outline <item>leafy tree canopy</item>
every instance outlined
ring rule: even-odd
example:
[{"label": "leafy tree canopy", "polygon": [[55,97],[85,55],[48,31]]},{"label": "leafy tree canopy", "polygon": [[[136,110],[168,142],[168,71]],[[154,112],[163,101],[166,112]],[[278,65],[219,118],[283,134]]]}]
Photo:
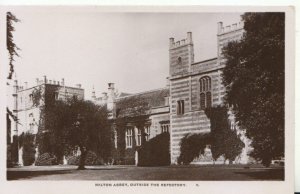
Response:
[{"label": "leafy tree canopy", "polygon": [[19,54],[17,52],[19,49],[15,43],[14,44],[13,32],[15,29],[13,25],[14,22],[19,22],[20,20],[14,15],[10,12],[7,12],[6,16],[7,32],[7,49],[9,53],[9,64],[10,68],[8,77],[7,78],[7,79],[11,79],[14,71],[13,61],[15,56],[19,56]]},{"label": "leafy tree canopy", "polygon": [[245,13],[242,17],[244,24],[245,34],[240,42],[231,42],[223,49],[223,53],[226,60],[226,66],[223,72],[223,83],[227,88],[226,97],[226,101],[233,106],[237,118],[242,128],[247,128],[247,136],[251,139],[254,150],[252,154],[256,159],[261,160],[264,164],[269,165],[272,158],[280,157],[284,156],[284,66],[285,28],[285,17],[284,13]]},{"label": "leafy tree canopy", "polygon": [[[88,151],[93,151],[103,158],[108,158],[110,154],[111,142],[111,135],[110,124],[108,120],[108,113],[106,107],[95,105],[93,102],[89,101],[80,100],[75,97],[65,101],[55,100],[51,92],[40,92],[35,91],[36,96],[34,97],[34,101],[41,102],[39,101],[46,102],[46,106],[41,106],[41,114],[37,141],[39,146],[40,153],[51,153],[61,159],[63,155],[71,155],[75,153],[79,147],[81,154],[79,169],[84,169],[85,158]],[[42,95],[43,100],[39,99]],[[51,90],[52,93],[56,90]]]}]

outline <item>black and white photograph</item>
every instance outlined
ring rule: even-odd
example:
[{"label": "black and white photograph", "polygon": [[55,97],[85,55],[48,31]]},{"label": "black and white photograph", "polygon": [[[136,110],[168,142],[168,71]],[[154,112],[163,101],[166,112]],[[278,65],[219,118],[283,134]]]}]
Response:
[{"label": "black and white photograph", "polygon": [[[293,181],[293,150],[292,146],[294,129],[291,125],[291,111],[287,109],[287,100],[294,99],[286,95],[290,89],[287,74],[295,65],[288,55],[287,38],[295,35],[288,30],[293,10],[283,7],[271,10],[225,9],[175,9],[113,9],[105,9],[100,6],[15,6],[2,9],[6,27],[5,33],[6,45],[1,56],[6,58],[2,74],[5,85],[5,118],[6,128],[5,169],[6,181],[9,185],[49,181],[54,182],[90,181],[94,188],[124,187],[150,189],[157,187],[167,187],[181,189],[192,187],[200,191],[201,184],[211,183],[221,184],[260,183],[281,186]],[[259,187],[253,186],[253,192],[264,193]]]}]

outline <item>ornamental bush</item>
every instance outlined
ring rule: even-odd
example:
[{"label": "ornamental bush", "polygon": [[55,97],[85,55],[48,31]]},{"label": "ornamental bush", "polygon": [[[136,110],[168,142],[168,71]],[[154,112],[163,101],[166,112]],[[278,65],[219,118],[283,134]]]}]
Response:
[{"label": "ornamental bush", "polygon": [[[103,163],[104,163],[102,158],[98,157],[96,153],[91,151],[88,151],[88,152],[85,159],[85,164],[88,165],[103,165]],[[79,165],[80,157],[82,156],[78,155],[80,156],[71,156],[67,158],[67,164],[70,165]]]},{"label": "ornamental bush", "polygon": [[147,142],[146,141],[138,151],[138,166],[163,166],[170,165],[170,153],[169,149],[170,139],[170,134],[168,133],[163,133],[159,135],[158,135]]},{"label": "ornamental bush", "polygon": [[39,155],[35,163],[36,166],[45,166],[56,165],[58,164],[57,159],[55,156],[48,153],[44,153],[44,154]]},{"label": "ornamental bush", "polygon": [[71,156],[67,158],[67,164],[70,165],[78,165],[79,164],[80,156]]}]

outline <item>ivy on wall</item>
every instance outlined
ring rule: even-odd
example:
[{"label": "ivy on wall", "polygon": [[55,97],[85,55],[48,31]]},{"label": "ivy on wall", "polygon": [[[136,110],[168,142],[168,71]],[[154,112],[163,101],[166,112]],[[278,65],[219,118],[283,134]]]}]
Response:
[{"label": "ivy on wall", "polygon": [[26,133],[22,133],[19,138],[19,146],[23,148],[23,153],[22,157],[23,161],[23,165],[26,166],[32,165],[35,161],[35,154],[36,152],[35,147],[36,149],[34,142],[35,144],[35,135],[31,134],[27,132]]},{"label": "ivy on wall", "polygon": [[188,134],[181,140],[180,149],[181,153],[178,159],[178,163],[188,164],[200,155],[204,153],[204,149],[207,145],[211,145],[212,156],[214,160],[218,159],[220,156],[224,156],[224,158],[229,160],[230,162],[234,161],[236,157],[240,154],[245,146],[244,142],[241,141],[240,137],[235,129],[231,129],[230,124],[228,112],[227,108],[223,106],[214,107],[208,108],[204,111],[210,120],[211,126],[211,133]]}]

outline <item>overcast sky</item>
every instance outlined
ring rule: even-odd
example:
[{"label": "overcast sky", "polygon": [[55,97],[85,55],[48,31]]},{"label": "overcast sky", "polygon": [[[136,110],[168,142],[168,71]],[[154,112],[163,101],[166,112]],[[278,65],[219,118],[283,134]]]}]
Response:
[{"label": "overcast sky", "polygon": [[59,81],[64,78],[67,85],[73,86],[79,82],[85,90],[86,99],[90,98],[93,85],[98,96],[107,89],[107,82],[116,82],[116,88],[121,92],[127,92],[131,93],[160,88],[165,86],[169,68],[168,55],[169,38],[174,37],[175,41],[186,38],[186,32],[191,31],[193,35],[195,58],[195,62],[215,57],[217,53],[217,22],[223,21],[224,25],[239,22],[241,13],[154,13],[113,13],[101,12],[96,9],[57,9],[49,8],[24,8],[11,10],[22,22],[15,24],[15,42],[20,49],[19,53],[21,57],[16,59],[15,66],[18,80],[22,83],[27,81],[31,87],[37,78],[41,79],[43,75],[47,75],[48,79]]}]

